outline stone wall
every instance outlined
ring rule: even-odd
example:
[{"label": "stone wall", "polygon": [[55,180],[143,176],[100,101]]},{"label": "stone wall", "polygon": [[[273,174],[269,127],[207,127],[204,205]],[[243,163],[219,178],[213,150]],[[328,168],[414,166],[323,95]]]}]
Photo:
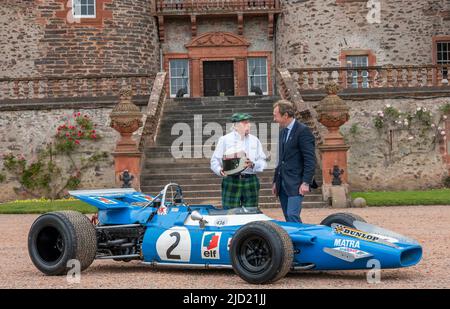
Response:
[{"label": "stone wall", "polygon": [[[26,111],[2,111],[0,114],[0,155],[12,153],[16,155],[23,154],[26,159],[33,161],[36,157],[39,150],[44,148],[47,143],[51,142],[56,132],[58,126],[64,123],[63,118],[67,116],[71,116],[76,112],[89,115],[93,121],[97,126],[96,130],[102,138],[96,142],[88,142],[88,146],[81,148],[81,155],[87,156],[97,151],[101,152],[105,151],[111,154],[118,139],[118,133],[109,127],[110,120],[109,116],[113,108],[97,108],[80,110],[68,109],[40,110]],[[95,168],[89,169],[82,179],[82,188],[93,188],[114,187],[114,167],[112,155],[108,159],[99,163]],[[20,198],[13,192],[13,187],[20,185],[7,178],[6,182],[0,183],[0,202]],[[2,170],[3,161],[0,159],[0,173],[5,174]]]},{"label": "stone wall", "polygon": [[[387,136],[381,138],[374,126],[373,121],[378,111],[382,111],[387,103],[402,112],[414,111],[419,107],[424,107],[432,112],[437,118],[441,113],[439,107],[450,103],[450,98],[430,98],[426,99],[373,99],[358,101],[346,101],[350,108],[350,121],[340,128],[346,141],[351,147],[348,153],[348,170],[349,182],[353,191],[382,190],[409,190],[441,187],[443,178],[448,175],[448,167],[445,161],[447,150],[446,141],[437,142],[435,147],[429,147],[428,138],[421,146],[414,146],[418,140],[407,140],[411,136],[405,132],[394,132],[393,136],[391,157],[386,156],[389,145],[386,140]],[[441,126],[449,135],[449,127]],[[322,127],[322,133],[326,130]]]},{"label": "stone wall", "polygon": [[[165,43],[161,45],[164,53],[183,53],[187,52],[185,45],[192,40],[191,29],[191,23],[189,19],[167,19],[164,26],[165,34]],[[267,29],[267,17],[252,17],[244,18],[244,29],[243,37],[250,42],[249,51],[274,51],[274,41],[268,38]],[[224,32],[230,32],[238,35],[237,18],[233,17],[210,18],[201,16],[197,18],[197,36],[207,32],[221,31]]]},{"label": "stone wall", "polygon": [[44,34],[43,26],[36,22],[37,17],[37,13],[34,9],[34,0],[3,0],[0,6],[0,53],[2,56],[0,59],[0,77],[11,77],[34,76],[37,74],[34,61],[39,58],[39,42]]},{"label": "stone wall", "polygon": [[450,2],[446,0],[383,0],[369,1],[381,3],[381,23],[369,23],[366,17],[369,12],[366,0],[323,0],[319,1],[311,0],[284,0],[282,6],[283,12],[278,18],[276,35],[278,64],[283,67],[311,67],[340,66],[339,56],[342,50],[351,49],[358,49],[371,50],[375,55],[377,64],[381,65],[390,64],[412,64],[416,65],[432,63],[432,37],[439,35],[450,35],[450,19],[446,17],[450,7]]},{"label": "stone wall", "polygon": [[97,18],[73,20],[70,6],[68,0],[25,0],[13,1],[7,0],[0,9],[0,36],[2,40],[1,49],[4,59],[0,64],[1,77],[19,76],[26,77],[38,75],[53,76],[81,74],[121,74],[125,73],[154,74],[159,70],[159,47],[156,22],[151,13],[151,0],[123,0],[119,1],[105,0],[97,0]]}]

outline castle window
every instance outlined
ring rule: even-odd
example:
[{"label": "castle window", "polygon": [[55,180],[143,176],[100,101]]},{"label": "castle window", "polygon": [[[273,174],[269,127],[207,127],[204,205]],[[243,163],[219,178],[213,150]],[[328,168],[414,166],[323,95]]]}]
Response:
[{"label": "castle window", "polygon": [[438,65],[442,65],[446,66],[443,70],[443,77],[448,80],[448,68],[450,65],[450,41],[439,41],[437,42],[436,43],[436,47],[437,55],[436,62]]},{"label": "castle window", "polygon": [[[347,67],[367,67],[369,64],[369,56],[367,55],[350,55],[346,56],[346,61]],[[355,70],[356,71],[351,71],[351,77],[349,83],[350,84],[351,82],[351,87],[354,88],[358,88],[358,79],[360,73],[362,76],[362,88],[367,88],[369,87],[368,80],[368,72],[367,70],[363,70],[359,73]]]},{"label": "castle window", "polygon": [[187,59],[174,59],[169,61],[170,83],[170,97],[182,97],[189,96],[189,67]]},{"label": "castle window", "polygon": [[73,16],[76,18],[95,18],[96,16],[96,1],[94,0],[72,0],[73,8]]},{"label": "castle window", "polygon": [[268,87],[267,58],[263,57],[255,58],[248,58],[248,88],[249,86],[248,93],[251,95],[268,95]]}]

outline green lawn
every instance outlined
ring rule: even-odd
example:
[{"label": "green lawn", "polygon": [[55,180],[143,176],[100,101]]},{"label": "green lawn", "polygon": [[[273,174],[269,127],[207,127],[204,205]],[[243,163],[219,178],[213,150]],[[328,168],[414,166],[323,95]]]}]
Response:
[{"label": "green lawn", "polygon": [[16,202],[0,204],[0,214],[39,214],[52,211],[65,210],[75,210],[84,213],[96,213],[97,209],[83,202],[75,200],[66,201],[62,200],[62,201],[45,202],[27,201]]},{"label": "green lawn", "polygon": [[362,197],[365,198],[369,206],[389,206],[412,205],[450,205],[450,189],[434,189],[436,190],[418,191],[405,191],[379,192],[381,191],[373,192],[355,192],[351,193],[352,198]]}]

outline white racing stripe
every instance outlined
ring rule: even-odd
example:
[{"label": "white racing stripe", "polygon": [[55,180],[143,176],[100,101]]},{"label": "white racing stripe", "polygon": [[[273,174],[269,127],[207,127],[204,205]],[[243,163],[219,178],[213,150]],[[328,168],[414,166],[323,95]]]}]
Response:
[{"label": "white racing stripe", "polygon": [[[205,226],[215,226],[219,227],[228,226],[235,226],[244,225],[251,222],[258,221],[268,221],[273,219],[263,214],[255,214],[251,215],[249,214],[239,215],[233,214],[235,215],[225,215],[211,216],[207,215],[202,218],[207,222]],[[193,221],[189,215],[184,224],[190,226],[199,226],[199,221]]]}]

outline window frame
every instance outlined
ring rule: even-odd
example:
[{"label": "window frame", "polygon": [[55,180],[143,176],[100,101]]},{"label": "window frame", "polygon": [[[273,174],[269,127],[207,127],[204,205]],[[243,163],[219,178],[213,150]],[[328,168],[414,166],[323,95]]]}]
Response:
[{"label": "window frame", "polygon": [[[254,96],[257,94],[253,92],[251,92],[251,77],[261,77],[265,76],[266,80],[266,91],[263,91],[263,95],[268,95],[269,93],[269,70],[268,66],[269,64],[268,57],[264,56],[252,56],[247,58],[247,75],[248,95],[250,96]],[[265,61],[265,74],[259,74],[251,75],[250,64],[250,60],[252,59],[264,59]]]},{"label": "window frame", "polygon": [[[375,53],[370,49],[345,49],[341,50],[339,59],[341,67],[346,68],[347,66],[347,56],[368,56],[368,67],[372,67],[376,66],[376,61],[377,61]],[[342,71],[340,76],[345,82],[345,87],[349,89],[353,84],[348,84],[348,80],[347,71]],[[369,71],[368,78],[368,86],[367,88],[371,88],[370,78],[374,79],[375,75],[374,71]],[[366,89],[366,88],[350,88],[352,89]]]},{"label": "window frame", "polygon": [[438,56],[439,51],[438,48],[438,44],[441,43],[445,43],[449,44],[448,48],[447,52],[449,57],[450,55],[450,50],[449,52],[450,44],[450,36],[445,35],[443,36],[434,36],[432,42],[433,40],[433,49],[432,47],[433,53],[433,64],[436,65],[446,65],[447,69],[442,70],[441,74],[442,74],[443,79],[447,79],[448,80],[450,76],[449,71],[448,73],[450,66],[450,58],[446,59],[447,63],[439,63]]},{"label": "window frame", "polygon": [[187,74],[185,78],[187,78],[187,97],[191,97],[190,90],[190,66],[189,59],[185,58],[170,58],[169,60],[168,58],[169,72],[169,94],[170,98],[176,98],[176,93],[172,95],[172,79],[175,78],[181,79],[184,78],[180,76],[174,77],[172,75],[172,62],[175,61],[183,61],[187,63],[187,71],[186,69]]},{"label": "window frame", "polygon": [[[358,81],[359,75],[357,71],[353,70],[354,71],[350,71],[351,77],[352,82],[350,83],[349,84],[347,80],[347,85],[351,87],[353,89],[358,89],[359,87]],[[370,87],[369,82],[369,71],[365,70],[361,72],[363,80],[361,85],[362,87],[360,88],[368,88]],[[346,55],[346,67],[349,67],[348,61],[349,57],[361,57],[359,58],[365,57],[367,61],[366,60],[367,65],[359,66],[359,67],[369,66],[369,55],[367,54],[365,55]]]},{"label": "window frame", "polygon": [[[81,0],[72,0],[72,12],[73,18],[79,19],[88,18],[96,18],[97,16],[97,1],[95,0],[91,0],[93,1],[94,13],[93,15],[91,14],[82,15],[81,12],[81,8],[80,11],[80,15],[77,15],[76,12],[76,6],[79,2],[80,9],[82,5],[81,2]],[[87,8],[88,7],[92,5],[87,4]]]}]

